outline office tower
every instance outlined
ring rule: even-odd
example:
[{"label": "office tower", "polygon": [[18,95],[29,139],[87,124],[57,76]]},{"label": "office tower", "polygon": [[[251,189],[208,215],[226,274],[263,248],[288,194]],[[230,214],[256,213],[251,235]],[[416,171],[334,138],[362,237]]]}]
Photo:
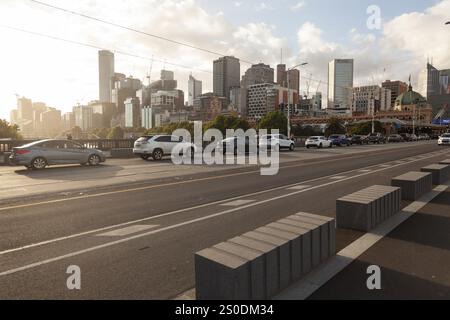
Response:
[{"label": "office tower", "polygon": [[440,75],[439,70],[435,68],[431,63],[427,63],[426,68],[421,71],[419,75],[419,80],[418,91],[424,98],[429,99],[433,95],[438,95],[440,92]]},{"label": "office tower", "polygon": [[241,85],[240,83],[241,91],[237,94],[237,89],[233,90],[233,99],[230,100],[236,99],[236,94],[240,95],[239,102],[236,106],[240,114],[247,117],[247,105],[248,103],[247,98],[248,88],[250,85],[261,84],[265,83],[272,84],[274,83],[274,69],[267,65],[262,63],[258,63],[260,64],[253,65],[246,71],[242,78]]},{"label": "office tower", "polygon": [[106,50],[102,50],[98,52],[99,66],[99,101],[102,102],[108,102],[106,103],[112,102],[112,89],[114,88],[113,84],[113,80],[115,75],[114,68],[114,54],[111,52]]},{"label": "office tower", "polygon": [[386,80],[386,81],[382,83],[382,87],[391,91],[391,109],[393,109],[395,105],[395,102],[398,96],[408,90],[408,86],[407,83],[400,81],[394,81]]},{"label": "office tower", "polygon": [[335,59],[329,62],[328,73],[328,109],[333,113],[347,113],[350,111],[351,99],[353,84],[354,59]]},{"label": "office tower", "polygon": [[228,104],[230,100],[230,89],[234,87],[240,87],[240,63],[238,59],[232,56],[226,56],[213,61],[213,93],[220,97],[225,97]]},{"label": "office tower", "polygon": [[189,76],[188,87],[188,104],[189,106],[193,106],[193,103],[194,99],[198,98],[202,93],[202,81],[198,80],[197,80],[191,75]]}]

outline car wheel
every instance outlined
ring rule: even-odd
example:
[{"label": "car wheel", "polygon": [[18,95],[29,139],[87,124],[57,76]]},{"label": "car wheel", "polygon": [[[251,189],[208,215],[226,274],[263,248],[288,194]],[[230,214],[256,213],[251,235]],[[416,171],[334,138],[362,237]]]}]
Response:
[{"label": "car wheel", "polygon": [[294,151],[295,147],[294,144],[291,144],[289,149],[291,152]]},{"label": "car wheel", "polygon": [[47,162],[45,158],[41,157],[38,157],[32,160],[34,161],[31,162],[31,166],[33,169],[40,170],[44,169],[47,166]]},{"label": "car wheel", "polygon": [[151,155],[144,154],[146,155],[142,154],[144,155],[140,155],[141,159],[146,160],[148,160],[150,156]]},{"label": "car wheel", "polygon": [[91,166],[98,166],[100,164],[100,160],[101,160],[99,156],[95,154],[94,155],[90,155],[88,159],[88,164]]},{"label": "car wheel", "polygon": [[320,149],[324,148],[323,147],[323,144],[321,142],[318,147]]},{"label": "car wheel", "polygon": [[163,155],[163,151],[160,149],[155,149],[153,152],[152,156],[154,160],[158,161],[162,159]]}]

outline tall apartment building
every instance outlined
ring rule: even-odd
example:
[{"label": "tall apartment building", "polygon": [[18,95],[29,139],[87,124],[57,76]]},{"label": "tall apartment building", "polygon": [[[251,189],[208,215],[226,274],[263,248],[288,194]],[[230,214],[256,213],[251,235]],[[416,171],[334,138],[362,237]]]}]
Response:
[{"label": "tall apartment building", "polygon": [[350,109],[354,75],[354,59],[335,59],[329,62],[328,73],[328,108],[331,113],[347,113]]},{"label": "tall apartment building", "polygon": [[139,99],[136,97],[132,98],[127,98],[124,103],[125,105],[125,127],[128,128],[139,128],[141,125],[141,107]]},{"label": "tall apartment building", "polygon": [[92,107],[88,106],[82,106],[81,105],[73,107],[73,112],[75,120],[75,126],[81,127],[80,128],[84,131],[86,131],[93,128],[93,111]]},{"label": "tall apartment building", "polygon": [[188,85],[188,105],[193,107],[193,103],[194,99],[198,98],[202,93],[202,81],[196,79],[191,75],[189,76]]},{"label": "tall apartment building", "polygon": [[[263,117],[268,113],[274,111],[279,110],[280,105],[286,105],[290,101],[295,104],[298,103],[298,93],[294,90],[282,87],[277,84],[271,83],[264,83],[260,84],[250,85],[248,88],[248,119],[259,119]],[[294,107],[289,111],[293,112]]]},{"label": "tall apartment building", "polygon": [[258,63],[260,64],[253,65],[248,69],[242,77],[241,83],[240,85],[241,89],[239,93],[239,102],[237,106],[238,113],[244,116],[247,116],[247,111],[248,97],[247,93],[248,91],[248,87],[251,85],[267,83],[274,83],[274,69],[267,65],[262,63]]},{"label": "tall apartment building", "polygon": [[400,81],[394,81],[386,80],[386,81],[382,83],[382,87],[391,91],[391,109],[393,109],[394,108],[397,97],[408,90],[408,84],[404,82]]},{"label": "tall apartment building", "polygon": [[113,81],[115,73],[114,69],[114,54],[111,52],[106,50],[102,50],[98,52],[99,74],[99,98],[100,102],[112,102],[112,90],[114,87]]},{"label": "tall apartment building", "polygon": [[220,97],[225,97],[228,104],[230,100],[230,89],[234,87],[240,87],[240,64],[239,59],[232,56],[226,56],[218,59],[213,62],[213,93]]}]

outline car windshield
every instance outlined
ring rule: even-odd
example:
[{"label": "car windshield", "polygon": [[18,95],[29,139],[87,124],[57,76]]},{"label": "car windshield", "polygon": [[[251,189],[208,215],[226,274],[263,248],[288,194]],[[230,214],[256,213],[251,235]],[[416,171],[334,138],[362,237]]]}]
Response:
[{"label": "car windshield", "polygon": [[335,139],[341,137],[338,135],[331,135],[330,138]]},{"label": "car windshield", "polygon": [[135,141],[137,142],[144,142],[149,140],[154,136],[144,136],[140,137],[140,138]]},{"label": "car windshield", "polygon": [[39,140],[41,141],[30,142],[32,143],[25,144],[19,147],[27,148],[37,146],[39,146],[43,143],[47,141],[53,141],[51,140]]},{"label": "car windshield", "polygon": [[450,138],[450,133],[445,133],[447,134],[443,134],[442,137],[449,138]]},{"label": "car windshield", "polygon": [[309,140],[317,140],[320,138],[318,137],[310,137]]}]

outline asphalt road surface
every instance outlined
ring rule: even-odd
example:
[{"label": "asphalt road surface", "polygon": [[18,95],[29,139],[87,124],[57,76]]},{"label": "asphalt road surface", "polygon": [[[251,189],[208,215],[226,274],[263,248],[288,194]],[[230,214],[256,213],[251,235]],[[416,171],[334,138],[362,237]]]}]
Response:
[{"label": "asphalt road surface", "polygon": [[[292,153],[282,153],[280,172],[274,176],[261,176],[258,166],[209,167],[201,166],[174,166],[168,161],[161,163],[144,162],[138,159],[114,160],[100,168],[61,167],[37,172],[28,172],[15,168],[0,168],[2,197],[0,207],[0,299],[167,299],[176,297],[194,286],[194,252],[300,211],[330,216],[335,216],[335,199],[374,184],[389,184],[392,177],[450,157],[450,149],[438,147],[434,141],[406,144],[356,147],[325,150],[303,150]],[[81,271],[81,290],[68,290],[66,283],[68,277],[67,268],[72,265],[79,266]],[[337,233],[338,251],[359,237],[361,233],[340,228]],[[8,180],[16,187],[8,189]]]}]

